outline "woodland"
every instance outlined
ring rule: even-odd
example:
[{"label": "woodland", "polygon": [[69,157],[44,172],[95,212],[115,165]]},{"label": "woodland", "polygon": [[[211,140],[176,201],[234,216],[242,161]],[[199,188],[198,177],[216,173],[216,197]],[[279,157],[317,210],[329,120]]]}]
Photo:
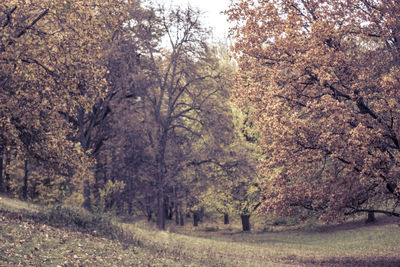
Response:
[{"label": "woodland", "polygon": [[181,227],[190,219],[195,227],[211,213],[221,215],[221,223],[228,224],[232,216],[239,217],[243,231],[251,231],[250,217],[255,214],[260,217],[288,216],[300,221],[313,218],[326,222],[342,222],[356,214],[368,214],[371,221],[379,213],[399,218],[400,190],[400,4],[397,0],[233,0],[225,12],[231,24],[229,44],[211,40],[211,31],[202,25],[201,12],[191,7],[177,7],[136,0],[46,0],[40,1],[0,0],[0,193],[36,203],[81,206],[91,213],[111,213],[117,216],[144,216],[160,230],[165,230],[168,220]]}]

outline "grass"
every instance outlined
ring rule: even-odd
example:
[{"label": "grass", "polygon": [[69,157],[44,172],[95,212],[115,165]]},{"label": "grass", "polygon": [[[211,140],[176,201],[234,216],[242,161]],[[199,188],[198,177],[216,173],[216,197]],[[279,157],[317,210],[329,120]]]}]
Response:
[{"label": "grass", "polygon": [[195,228],[188,224],[184,227],[177,227],[172,222],[168,225],[169,231],[160,232],[143,220],[129,223],[122,223],[101,215],[92,215],[69,207],[42,207],[11,199],[0,197],[0,266],[400,266],[400,228],[394,220],[384,217],[378,219],[379,223],[366,225],[361,221],[332,226],[320,226],[296,229],[272,224],[264,230],[260,228],[251,233],[244,233],[239,230],[238,221],[228,226],[218,225],[211,223]]},{"label": "grass", "polygon": [[[201,257],[201,255],[220,260],[218,264],[229,266],[277,266],[281,264],[308,266],[314,265],[319,266],[396,266],[400,265],[400,229],[396,224],[388,223],[364,227],[361,222],[352,228],[339,228],[323,227],[313,231],[300,229],[287,231],[246,233],[230,229],[226,230],[222,229],[217,233],[207,231],[208,226],[202,230],[190,231],[191,227],[187,227],[184,235],[179,233],[161,233],[154,230],[147,230],[139,236],[143,242],[152,242],[155,247],[165,246],[165,250],[172,249],[179,244],[179,248],[174,248],[182,254],[191,255],[191,257]],[[144,226],[126,225],[133,231]],[[144,241],[151,236],[151,240]],[[154,231],[151,235],[148,231]]]},{"label": "grass", "polygon": [[[62,217],[56,217],[53,208],[43,208],[16,200],[0,197],[0,266],[52,266],[56,267],[65,266],[183,266],[171,257],[159,257],[147,249],[139,246],[134,240],[121,236],[117,237],[113,234],[107,235],[103,233],[105,224],[98,221],[98,225],[88,224],[81,224],[82,221],[91,221],[87,216],[83,215],[75,226],[70,220],[64,220],[72,225],[68,226],[61,224]],[[71,217],[76,219],[75,215]]]}]

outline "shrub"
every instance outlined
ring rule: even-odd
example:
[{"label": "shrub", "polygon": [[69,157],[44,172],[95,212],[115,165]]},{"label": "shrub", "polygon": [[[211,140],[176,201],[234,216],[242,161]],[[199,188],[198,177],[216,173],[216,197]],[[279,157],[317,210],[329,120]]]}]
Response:
[{"label": "shrub", "polygon": [[98,236],[102,236],[113,239],[120,238],[124,236],[123,230],[118,226],[114,224],[110,218],[103,214],[93,214],[86,211],[86,210],[59,205],[55,205],[48,208],[48,209],[41,212],[35,216],[42,221],[53,226],[60,227],[64,227],[68,228],[72,230],[88,233]]},{"label": "shrub", "polygon": [[216,232],[220,229],[217,227],[212,227],[208,226],[204,228],[204,231],[207,232]]},{"label": "shrub", "polygon": [[274,220],[273,225],[277,226],[280,225],[287,225],[287,222],[285,218],[281,217],[282,218],[278,218]]}]

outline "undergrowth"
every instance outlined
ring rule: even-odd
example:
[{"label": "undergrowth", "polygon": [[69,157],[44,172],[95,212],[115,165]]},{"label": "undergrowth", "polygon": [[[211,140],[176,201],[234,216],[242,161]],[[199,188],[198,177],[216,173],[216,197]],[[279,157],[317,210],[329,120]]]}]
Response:
[{"label": "undergrowth", "polygon": [[0,203],[0,210],[4,213],[9,214],[7,216],[31,219],[38,223],[46,224],[53,227],[64,228],[69,231],[77,231],[86,234],[90,234],[94,236],[107,238],[113,240],[117,240],[123,242],[128,242],[136,245],[140,245],[140,241],[135,239],[132,233],[128,233],[119,225],[114,217],[110,215],[102,213],[91,213],[81,208],[61,205],[39,206],[16,200],[12,200],[2,197]]},{"label": "undergrowth", "polygon": [[66,227],[72,230],[93,234],[95,236],[101,236],[106,237],[112,239],[119,239],[124,238],[124,233],[122,229],[114,223],[111,218],[104,214],[93,214],[81,209],[73,208],[60,205],[56,205],[50,207],[46,210],[33,215],[33,219],[37,219],[44,223],[57,227]]}]

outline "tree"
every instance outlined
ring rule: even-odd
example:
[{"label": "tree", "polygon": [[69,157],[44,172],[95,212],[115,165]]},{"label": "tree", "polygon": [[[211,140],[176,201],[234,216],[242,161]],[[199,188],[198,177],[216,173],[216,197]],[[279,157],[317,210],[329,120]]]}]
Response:
[{"label": "tree", "polygon": [[[255,170],[251,167],[255,164],[248,161],[251,161],[250,151],[231,151],[234,158],[219,167],[213,168],[209,171],[213,173],[208,178],[208,185],[202,194],[198,197],[203,205],[210,210],[215,211],[224,215],[224,224],[229,224],[229,215],[239,215],[241,218],[243,231],[250,231],[250,217],[259,205],[260,191]],[[250,157],[247,159],[239,156]]]},{"label": "tree", "polygon": [[146,72],[149,82],[146,92],[140,100],[143,106],[145,131],[150,143],[151,153],[154,157],[154,168],[155,172],[152,176],[157,202],[157,225],[159,229],[165,229],[165,214],[166,200],[174,190],[174,185],[181,184],[176,182],[179,175],[192,162],[194,156],[192,146],[195,140],[201,138],[204,124],[202,114],[211,108],[216,101],[215,94],[221,90],[223,83],[219,82],[222,78],[218,69],[218,62],[212,54],[206,43],[206,32],[201,26],[199,20],[199,12],[190,8],[184,9],[179,8],[167,10],[162,7],[155,12],[157,16],[141,27],[150,34],[161,31],[164,35],[163,47],[154,47],[150,43],[142,49],[142,54],[148,59]]},{"label": "tree", "polygon": [[[400,216],[396,209],[400,199],[399,161],[400,145],[399,139],[400,69],[400,5],[398,1],[363,0],[351,1],[315,0],[311,1],[295,0],[281,1],[277,0],[261,1],[242,0],[235,4],[227,12],[231,21],[237,24],[231,29],[235,42],[233,47],[239,66],[234,96],[235,102],[242,106],[250,105],[255,111],[254,120],[263,135],[261,145],[268,159],[261,164],[261,173],[266,177],[263,182],[263,196],[262,211],[273,210],[277,214],[293,213],[299,208],[311,209],[324,220],[338,220],[349,214],[371,211]],[[382,200],[393,204],[390,209],[380,208]]]},{"label": "tree", "polygon": [[235,214],[241,217],[243,231],[250,231],[250,217],[255,211],[260,204],[260,192],[259,179],[256,169],[257,160],[261,157],[260,152],[257,148],[259,140],[259,133],[254,125],[250,123],[248,114],[239,110],[231,103],[226,100],[225,105],[229,106],[231,115],[230,118],[232,124],[228,123],[232,137],[226,141],[225,146],[222,146],[223,153],[219,153],[218,157],[212,166],[208,166],[209,169],[204,172],[209,173],[208,183],[206,191],[202,194],[201,199],[206,206],[224,215],[225,222],[228,214]]},{"label": "tree", "polygon": [[[132,102],[137,103],[136,99],[145,93],[146,85],[146,80],[141,69],[141,61],[145,61],[141,56],[140,52],[145,42],[148,47],[156,44],[160,37],[155,33],[149,34],[142,29],[143,22],[154,15],[154,11],[142,7],[140,1],[134,1],[125,6],[124,5],[126,17],[121,17],[119,21],[124,23],[117,28],[113,35],[112,39],[103,41],[103,55],[101,59],[101,65],[107,68],[106,78],[108,86],[101,90],[102,94],[95,100],[93,105],[89,110],[81,106],[78,110],[78,115],[76,119],[68,116],[68,120],[72,123],[78,134],[74,137],[81,145],[86,154],[92,159],[96,159],[95,174],[95,179],[94,183],[84,182],[89,187],[85,190],[89,195],[84,194],[85,200],[84,206],[90,210],[90,193],[93,194],[97,201],[99,201],[99,190],[108,182],[106,172],[112,172],[117,176],[117,171],[108,169],[117,165],[107,163],[105,158],[106,151],[110,152],[113,137],[125,132],[126,124],[124,125],[121,121],[127,122],[133,118],[125,120],[124,116],[129,116],[128,112],[132,112],[133,108],[127,108]],[[128,182],[126,189],[131,188],[131,182]],[[135,123],[129,123],[130,126],[140,121],[135,121]],[[105,142],[109,145],[105,148],[104,146]],[[111,157],[112,163],[116,160]],[[122,176],[125,180],[126,176]]]},{"label": "tree", "polygon": [[73,176],[75,184],[80,184],[83,176],[90,177],[90,163],[80,145],[73,140],[74,131],[70,123],[66,118],[78,118],[80,110],[88,110],[97,98],[104,96],[107,86],[105,78],[107,70],[102,64],[101,59],[104,54],[105,44],[110,40],[121,25],[125,17],[124,7],[129,1],[43,1],[35,2],[12,0],[0,6],[0,82],[1,86],[0,111],[0,158],[8,147],[12,147],[16,150],[47,165],[65,176]]}]

